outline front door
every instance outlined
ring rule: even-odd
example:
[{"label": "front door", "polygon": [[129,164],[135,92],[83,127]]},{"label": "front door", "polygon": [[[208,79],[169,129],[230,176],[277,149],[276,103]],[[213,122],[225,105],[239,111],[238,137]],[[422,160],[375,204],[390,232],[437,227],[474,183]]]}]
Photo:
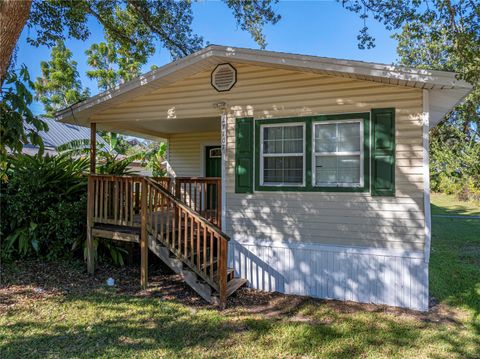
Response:
[{"label": "front door", "polygon": [[[221,146],[205,146],[205,177],[221,177]],[[209,184],[211,185],[207,185],[207,209],[212,209],[216,208],[217,200],[216,196],[217,190],[215,185]]]}]

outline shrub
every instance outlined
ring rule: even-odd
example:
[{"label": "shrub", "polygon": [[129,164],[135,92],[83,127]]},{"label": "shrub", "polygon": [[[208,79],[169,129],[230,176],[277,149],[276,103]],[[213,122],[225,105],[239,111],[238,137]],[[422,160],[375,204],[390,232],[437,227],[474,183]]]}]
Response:
[{"label": "shrub", "polygon": [[[30,257],[38,257],[50,260],[72,256],[74,251],[85,254],[86,239],[87,178],[85,174],[89,166],[89,157],[72,157],[68,154],[42,157],[19,154],[8,158],[6,170],[2,177],[7,180],[1,184],[0,191],[0,241],[1,257],[7,260]],[[123,255],[127,252],[118,243],[101,240],[95,240],[98,259],[110,258],[114,264],[123,265]],[[125,161],[112,160],[103,164],[122,175],[126,170]]]},{"label": "shrub", "polygon": [[476,137],[468,138],[464,133],[448,123],[445,123],[440,125],[431,132],[430,161],[430,171],[431,187],[432,191],[455,195],[460,199],[465,201],[470,200],[478,200],[480,196],[480,141],[476,140]]},{"label": "shrub", "polygon": [[86,178],[83,174],[88,167],[88,159],[72,159],[65,156],[43,157],[39,156],[17,155],[8,158],[6,175],[7,181],[1,185],[0,196],[1,208],[0,233],[2,244],[2,257],[6,259],[22,257],[36,256],[52,259],[71,255],[71,249],[74,243],[85,234],[86,210],[86,193],[87,183]]}]

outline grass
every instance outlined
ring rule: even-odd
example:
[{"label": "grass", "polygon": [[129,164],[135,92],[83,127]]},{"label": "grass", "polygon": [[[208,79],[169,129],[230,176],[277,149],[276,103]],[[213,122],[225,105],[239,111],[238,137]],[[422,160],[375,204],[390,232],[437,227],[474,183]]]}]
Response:
[{"label": "grass", "polygon": [[480,216],[480,202],[464,202],[460,201],[453,196],[439,193],[431,193],[432,210],[432,214],[449,215],[471,215]]},{"label": "grass", "polygon": [[[141,291],[138,287],[138,272],[134,269],[117,270],[110,268],[102,268],[94,280],[85,275],[83,265],[28,263],[9,268],[6,272],[6,285],[0,289],[0,358],[85,358],[90,357],[111,358],[115,357],[164,358],[271,358],[392,357],[479,358],[480,347],[480,220],[468,219],[434,218],[430,276],[431,280],[431,296],[436,303],[428,314],[380,306],[317,300],[293,296],[255,293],[245,289],[231,299],[227,310],[221,312],[196,300],[187,288],[170,276],[154,275],[149,291]],[[475,214],[476,208],[458,208],[459,204],[442,197],[432,196],[435,207]],[[116,278],[125,278],[114,288],[107,288],[102,284],[113,271]]]}]

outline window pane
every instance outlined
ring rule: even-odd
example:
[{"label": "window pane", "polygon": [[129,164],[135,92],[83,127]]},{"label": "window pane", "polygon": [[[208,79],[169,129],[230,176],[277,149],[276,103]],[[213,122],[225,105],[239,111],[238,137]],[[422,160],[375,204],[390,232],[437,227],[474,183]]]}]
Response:
[{"label": "window pane", "polygon": [[292,157],[264,157],[264,183],[303,183],[303,157],[299,156]]},{"label": "window pane", "polygon": [[283,153],[282,144],[282,140],[265,140],[264,143],[264,153]]},{"label": "window pane", "polygon": [[338,170],[338,179],[340,183],[359,184],[360,182],[360,156],[337,156]]},{"label": "window pane", "polygon": [[263,130],[263,151],[268,154],[279,153],[303,153],[303,126],[280,126],[278,127],[265,127]]},{"label": "window pane", "polygon": [[303,137],[303,127],[301,126],[288,126],[284,127],[284,136],[283,138],[288,140],[291,139],[302,139]]},{"label": "window pane", "polygon": [[316,185],[325,185],[348,184],[360,184],[360,155],[354,156],[317,156],[315,161]]},{"label": "window pane", "polygon": [[336,152],[336,124],[316,124],[315,127],[315,152]]},{"label": "window pane", "polygon": [[337,184],[337,171],[336,156],[316,156],[316,164],[315,168],[316,174],[316,185],[323,184]]},{"label": "window pane", "polygon": [[338,143],[337,152],[353,152],[360,151],[360,123],[356,122],[357,123],[338,123]]},{"label": "window pane", "polygon": [[281,140],[282,138],[282,127],[265,127],[264,130],[264,140]]},{"label": "window pane", "polygon": [[315,152],[355,152],[360,151],[360,125],[359,121],[354,123],[323,124],[315,124]]},{"label": "window pane", "polygon": [[303,140],[301,139],[299,140],[285,140],[284,145],[284,152],[282,153],[302,153],[303,151]]}]

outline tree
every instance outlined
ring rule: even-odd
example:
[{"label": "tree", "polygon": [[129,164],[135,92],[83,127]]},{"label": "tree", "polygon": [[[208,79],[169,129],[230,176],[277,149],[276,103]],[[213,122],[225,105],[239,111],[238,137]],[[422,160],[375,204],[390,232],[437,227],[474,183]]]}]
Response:
[{"label": "tree", "polygon": [[[131,53],[137,53],[149,56],[153,54],[154,49],[153,45],[157,40],[168,49],[174,59],[185,56],[203,47],[203,38],[192,31],[192,2],[188,0],[179,1],[173,0],[158,1],[154,0],[79,0],[75,1],[61,0],[34,0],[31,7],[25,6],[21,13],[15,10],[13,6],[0,6],[1,16],[12,20],[22,30],[22,19],[28,14],[27,26],[35,30],[27,41],[36,46],[41,45],[54,46],[58,40],[64,40],[68,37],[85,41],[89,36],[88,20],[94,18],[103,28],[106,36],[122,48],[129,49]],[[267,23],[275,24],[281,18],[274,12],[273,5],[279,0],[223,0],[233,12],[237,24],[244,30],[249,32],[257,43],[263,48],[267,45],[262,30]],[[2,58],[7,58],[9,64],[18,36],[5,38],[5,48],[2,42]]]},{"label": "tree", "polygon": [[36,93],[36,98],[42,102],[45,108],[47,116],[53,116],[55,112],[87,98],[89,94],[88,88],[83,90],[77,69],[77,63],[72,59],[72,52],[67,48],[62,40],[59,40],[56,45],[52,48],[50,61],[41,61],[42,77],[38,77],[34,84],[34,88]]},{"label": "tree", "polygon": [[[27,40],[33,46],[45,45],[52,47],[60,40],[71,38],[86,41],[90,35],[88,21],[94,19],[103,27],[105,36],[117,47],[126,53],[133,54],[142,58],[151,56],[154,52],[154,44],[159,42],[168,49],[174,59],[185,56],[203,47],[203,38],[192,31],[192,4],[190,0],[75,0],[38,0],[30,1],[2,0],[0,4],[0,28],[4,30],[0,34],[0,83],[2,92],[6,77],[19,36],[25,25],[33,30]],[[274,11],[273,6],[279,0],[223,0],[232,10],[237,24],[244,30],[248,31],[259,45],[264,49],[266,42],[262,30],[265,24],[278,22],[280,18]],[[1,130],[5,133],[17,130],[21,132],[20,137],[25,137],[21,116],[11,116],[8,121],[3,119]],[[15,108],[8,108],[9,104],[2,101],[2,111],[12,112]],[[134,64],[126,63],[121,65],[131,73]],[[10,143],[15,149],[22,143],[18,140],[16,144]],[[3,140],[1,152],[5,151]],[[28,103],[24,102],[22,108]]]},{"label": "tree", "polygon": [[107,42],[94,43],[85,53],[88,57],[87,62],[91,69],[86,72],[87,76],[91,79],[96,79],[99,90],[104,91],[114,88],[117,84],[129,81],[134,78],[140,75],[141,66],[146,63],[147,58],[138,54],[132,54],[126,49],[117,46],[112,42],[107,40]]},{"label": "tree", "polygon": [[[37,131],[45,131],[49,129],[46,123],[34,116],[29,107],[33,99],[31,94],[28,88],[33,86],[26,67],[23,65],[19,72],[11,71],[7,72],[5,84],[7,85],[6,89],[1,93],[0,112],[0,137],[1,141],[0,152],[0,178],[5,181],[7,149],[13,152],[21,152],[24,144],[31,143],[40,147],[40,152],[43,152],[43,143]],[[24,123],[37,130],[25,130]]]},{"label": "tree", "polygon": [[1,31],[0,36],[0,49],[3,49],[0,53],[0,85],[3,85],[7,77],[7,72],[12,60],[12,55],[19,37],[23,28],[25,25],[29,15],[31,6],[31,0],[20,1],[12,0],[5,0],[0,2],[0,27]]},{"label": "tree", "polygon": [[[417,22],[413,22],[403,26],[401,32],[393,37],[398,40],[397,51],[399,58],[398,63],[402,65],[413,67],[457,72],[463,77],[467,77],[471,66],[471,61],[453,48],[454,44],[448,40],[448,30],[438,23],[432,24],[424,24]],[[479,135],[480,115],[480,79],[473,83],[473,90],[463,103],[455,108],[444,120],[444,125],[454,126],[463,133],[466,141],[480,139]],[[434,28],[439,27],[435,31],[427,31],[422,28]],[[436,36],[431,36],[433,32]]]},{"label": "tree", "polygon": [[[430,168],[431,188],[435,191],[458,195],[462,199],[480,199],[480,163],[478,159],[480,155],[480,138],[479,134],[480,116],[480,85],[476,83],[471,94],[447,116],[442,123],[430,131]],[[438,37],[431,38],[427,32],[416,30],[420,27],[429,26],[441,26],[430,24],[426,25],[413,22],[402,27],[402,31],[394,36],[398,41],[397,51],[399,55],[399,61],[401,65],[450,71],[456,71],[461,74],[468,71],[469,62],[450,48],[454,45],[446,39],[447,28],[439,28],[437,32]]]},{"label": "tree", "polygon": [[435,41],[442,39],[448,44],[443,55],[446,59],[462,58],[464,63],[469,65],[464,66],[460,74],[461,78],[472,84],[478,84],[480,79],[480,2],[471,0],[453,2],[449,0],[437,0],[433,1],[425,0],[337,0],[346,9],[359,14],[364,21],[364,26],[360,31],[358,38],[360,48],[370,48],[375,46],[375,40],[369,32],[367,21],[370,15],[385,26],[387,30],[400,30],[405,26],[409,26],[409,34],[413,40],[424,39],[431,39]]}]

